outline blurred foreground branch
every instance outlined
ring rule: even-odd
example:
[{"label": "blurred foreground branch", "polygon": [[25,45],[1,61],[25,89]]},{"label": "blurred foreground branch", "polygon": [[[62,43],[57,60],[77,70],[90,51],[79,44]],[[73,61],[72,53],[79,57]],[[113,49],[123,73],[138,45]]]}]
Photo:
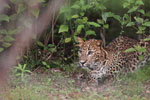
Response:
[{"label": "blurred foreground branch", "polygon": [[[0,56],[0,82],[3,82],[7,77],[9,69],[13,66],[16,65],[17,61],[17,57],[21,55],[27,47],[29,47],[32,41],[34,35],[35,36],[40,36],[44,29],[45,30],[47,28],[50,23],[52,19],[52,17],[60,8],[64,2],[64,0],[50,0],[52,1],[48,3],[47,9],[44,9],[42,14],[39,16],[38,20],[36,20],[31,17],[26,12],[25,14],[27,15],[23,15],[24,19],[22,21],[22,17],[18,18],[18,22],[16,22],[17,26],[18,27],[23,26],[23,28],[18,34],[14,43],[9,50],[3,52]],[[5,1],[3,0],[4,1],[1,0],[0,3],[0,12],[2,12],[2,9],[1,2]],[[35,6],[35,5],[39,7],[39,5],[34,3],[34,5],[30,4],[29,7]],[[24,26],[24,22],[25,24],[26,22],[30,22],[28,24]],[[27,20],[30,19],[30,21]]]}]

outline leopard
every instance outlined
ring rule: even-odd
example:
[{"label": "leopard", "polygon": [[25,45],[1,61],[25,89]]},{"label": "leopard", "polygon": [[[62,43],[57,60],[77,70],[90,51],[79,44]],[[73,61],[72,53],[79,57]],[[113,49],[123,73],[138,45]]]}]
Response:
[{"label": "leopard", "polygon": [[[79,50],[78,51],[78,55],[79,59],[78,63],[80,67],[84,69],[88,69],[88,77],[93,81],[99,83],[99,80],[104,81],[105,79],[114,78],[120,75],[132,72],[134,72],[146,64],[146,62],[150,60],[150,42],[143,39],[138,40],[130,38],[126,36],[120,36],[116,38],[111,42],[108,45],[104,46],[104,42],[101,40],[93,39],[85,40],[85,42],[82,38],[78,37],[77,38]],[[140,47],[145,51],[138,51],[134,49],[134,51],[130,52],[125,52],[130,48],[134,48],[136,47]]]}]

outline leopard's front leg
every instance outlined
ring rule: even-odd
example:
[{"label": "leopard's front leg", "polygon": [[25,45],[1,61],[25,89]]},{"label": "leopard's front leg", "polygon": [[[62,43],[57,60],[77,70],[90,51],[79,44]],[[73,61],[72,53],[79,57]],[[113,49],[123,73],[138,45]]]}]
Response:
[{"label": "leopard's front leg", "polygon": [[94,70],[90,70],[89,73],[89,82],[92,83],[96,83],[97,85],[101,83],[104,83],[105,79],[107,79],[107,75],[104,71]]},{"label": "leopard's front leg", "polygon": [[91,81],[96,83],[99,84],[104,83],[106,79],[108,79],[116,77],[116,76],[120,71],[119,69],[119,71],[115,69],[117,68],[113,67],[109,67],[105,66],[105,67],[102,68],[102,67],[96,70],[90,70],[89,73],[89,77]]}]

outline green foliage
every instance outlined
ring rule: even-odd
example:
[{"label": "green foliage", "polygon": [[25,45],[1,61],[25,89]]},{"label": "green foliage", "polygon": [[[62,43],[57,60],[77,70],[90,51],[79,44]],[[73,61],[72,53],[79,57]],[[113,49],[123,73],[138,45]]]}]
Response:
[{"label": "green foliage", "polygon": [[0,52],[1,52],[5,49],[2,48],[0,48]]},{"label": "green foliage", "polygon": [[[110,0],[86,0],[88,1],[82,0],[75,0],[77,1],[72,1],[68,2],[68,5],[66,5],[60,9],[60,14],[59,12],[60,18],[60,26],[58,32],[61,33],[61,32],[64,34],[61,34],[65,41],[61,43],[67,46],[68,43],[72,43],[76,42],[76,38],[77,36],[81,36],[85,38],[84,39],[91,37],[100,37],[100,32],[104,33],[105,34],[108,30],[112,30],[111,27],[120,30],[120,34],[128,34],[125,32],[130,32],[128,31],[135,32],[132,34],[135,35],[134,33],[141,34],[145,34],[148,32],[150,21],[148,17],[144,17],[146,13],[146,11],[144,8],[144,1],[142,0],[123,0],[121,1],[117,0],[120,2],[120,6],[122,11],[122,13],[115,13],[106,5],[110,3]],[[143,48],[135,47],[127,50],[124,52],[132,52],[134,51],[143,52],[146,50]],[[113,25],[110,25],[110,21],[113,22],[117,23],[118,25],[117,27],[113,27]],[[112,36],[116,34],[112,33],[111,33]],[[74,50],[73,50],[73,51],[77,52]]]},{"label": "green foliage", "polygon": [[[134,51],[138,52],[142,52],[145,53],[146,52],[146,48],[142,47],[138,45],[137,47],[135,44],[133,48],[129,48],[125,50],[126,53],[131,52],[136,52]],[[144,55],[139,55],[141,56],[138,56],[141,61],[144,59]]]},{"label": "green foliage", "polygon": [[[1,36],[0,45],[1,43],[0,48],[3,48],[0,51],[1,52],[11,46],[15,40],[15,38],[14,38],[16,34],[20,31],[20,28],[16,25],[18,22],[18,20],[20,20],[22,15],[27,11],[27,7],[28,5],[22,0],[9,0],[11,1],[7,4],[5,4],[5,8],[7,12],[2,13],[0,16],[0,38]],[[32,8],[31,10],[30,8],[30,13],[31,13],[33,17],[38,18],[40,11],[40,9],[38,8]],[[45,2],[45,0],[40,0],[38,1],[35,2],[41,3]],[[34,2],[32,0],[30,1]]]},{"label": "green foliage", "polygon": [[[125,13],[123,17],[123,21],[121,23],[123,27],[126,25],[126,27],[131,27],[135,29],[137,34],[145,34],[146,32],[146,30],[149,26],[150,20],[146,18],[140,16],[145,16],[145,10],[141,8],[145,5],[144,4],[143,0],[124,0],[123,7],[123,8],[127,9],[127,13]],[[136,13],[136,17],[135,15]]]},{"label": "green foliage", "polygon": [[[6,100],[10,100],[8,99],[15,100],[20,100],[18,99],[27,100],[56,100],[60,99],[62,100],[67,97],[70,100],[117,100],[118,98],[122,100],[149,100],[149,88],[145,87],[149,87],[149,83],[150,77],[149,79],[150,73],[150,67],[148,66],[146,67],[141,69],[134,73],[131,73],[125,76],[123,76],[119,79],[115,81],[109,81],[109,84],[105,84],[97,86],[99,87],[100,87],[104,86],[108,88],[102,88],[97,90],[96,86],[92,86],[92,92],[89,88],[89,86],[83,86],[78,83],[72,79],[70,78],[62,72],[56,72],[45,74],[38,74],[34,73],[34,75],[30,75],[30,79],[25,79],[26,85],[24,85],[24,82],[20,81],[15,81],[19,78],[15,77],[14,77],[11,82],[7,85],[7,88],[3,87],[1,87],[1,93],[0,98]],[[83,93],[83,89],[84,87],[84,91]]]},{"label": "green foliage", "polygon": [[150,41],[150,38],[145,38],[144,41]]},{"label": "green foliage", "polygon": [[134,48],[128,48],[130,49],[126,49],[125,52],[133,52],[137,50]]},{"label": "green foliage", "polygon": [[[74,40],[74,38],[72,37],[77,37],[75,36],[81,34],[81,32],[85,33],[85,36],[94,35],[96,35],[93,33],[95,33],[93,29],[92,33],[87,32],[91,29],[89,28],[99,28],[101,25],[98,23],[93,21],[89,21],[88,16],[85,15],[85,14],[87,11],[88,10],[92,8],[92,6],[88,1],[88,3],[83,0],[79,0],[75,1],[72,5],[68,6],[64,6],[60,11],[60,15],[64,17],[65,17],[64,23],[67,24],[69,24],[64,26],[63,24],[62,24],[59,29],[59,34],[62,30],[63,33],[64,31],[68,33],[65,34],[69,35],[70,32],[74,32],[73,36],[71,36],[69,36],[73,38],[72,40]],[[71,42],[70,40],[69,42]],[[68,10],[69,9],[71,10]]]},{"label": "green foliage", "polygon": [[134,48],[130,48],[125,50],[125,52],[135,52],[133,51],[142,52],[146,52],[146,48],[142,47],[138,45],[137,47],[135,44]]},{"label": "green foliage", "polygon": [[[51,63],[56,65],[63,66],[70,63],[74,62],[77,57],[77,49],[75,46],[77,41],[76,38],[78,36],[83,37],[84,40],[91,38],[95,38],[99,39],[102,32],[105,35],[107,40],[110,41],[116,37],[121,34],[132,36],[138,35],[145,34],[149,33],[150,21],[149,10],[147,1],[143,0],[118,0],[114,1],[110,0],[68,0],[60,10],[57,15],[53,17],[51,23],[46,31],[44,31],[40,39],[35,39],[35,43],[31,52],[32,52],[30,56],[27,53],[24,59],[24,63],[26,63],[33,68],[39,65],[43,65],[42,61],[47,63],[44,65],[47,69],[48,65],[51,67]],[[15,37],[20,30],[21,29],[14,25],[20,16],[24,15],[27,10],[31,14],[33,18],[38,19],[39,15],[43,13],[41,9],[47,6],[48,0],[38,0],[42,7],[36,7],[29,10],[27,9],[28,5],[21,0],[10,0],[10,4],[6,4],[6,9],[12,13],[4,13],[0,15],[0,37],[2,37],[0,40],[0,52],[1,52],[10,47],[15,40]],[[131,52],[135,51],[144,52],[145,48],[135,47],[127,50],[124,52]],[[32,0],[27,3],[32,4],[36,1],[32,1]],[[149,41],[148,37],[145,41]],[[9,26],[13,24],[14,26]],[[15,7],[15,9],[11,8]]]},{"label": "green foliage", "polygon": [[4,14],[2,15],[0,15],[0,21],[4,21],[9,22],[9,16]]},{"label": "green foliage", "polygon": [[[110,29],[109,28],[108,20],[111,20],[112,18],[122,25],[120,27],[121,29],[121,34],[123,33],[125,28],[128,27],[134,28],[137,34],[145,34],[149,26],[149,19],[140,16],[145,16],[145,10],[141,8],[144,6],[144,2],[141,0],[123,0],[122,3],[122,9],[128,10],[124,13],[123,17],[120,13],[120,15],[116,14],[110,10],[108,10],[106,4],[109,3],[109,0],[93,0],[95,1],[87,0],[89,1],[82,0],[78,0],[74,2],[72,2],[67,6],[65,5],[60,11],[60,18],[64,18],[62,25],[60,25],[59,31],[60,33],[63,28],[66,33],[65,36],[71,35],[70,36],[70,37],[74,38],[75,37],[78,35],[86,36],[84,37],[92,36],[96,36],[97,30],[97,29],[101,29],[102,31]],[[89,13],[92,14],[92,13],[95,9],[97,11],[93,13],[96,15],[98,15],[98,17],[92,21],[89,15]],[[62,26],[64,26],[65,23],[66,28]],[[90,10],[91,12],[89,12]],[[135,15],[136,13],[136,17]],[[71,32],[72,34],[70,34]],[[71,39],[73,40],[75,39]],[[72,35],[73,34],[73,37]]]},{"label": "green foliage", "polygon": [[88,37],[86,36],[92,35],[96,36],[96,35],[95,31],[89,30],[88,31],[87,30],[85,36]]},{"label": "green foliage", "polygon": [[66,32],[68,32],[68,26],[66,25],[61,25],[59,31],[59,33]]},{"label": "green foliage", "polygon": [[15,67],[16,69],[16,76],[20,76],[22,80],[24,80],[26,73],[31,73],[29,74],[33,73],[31,71],[26,69],[26,64],[23,65],[19,64]]},{"label": "green foliage", "polygon": [[40,10],[36,8],[37,9],[34,9],[31,11],[34,17],[37,18],[38,18],[40,11]]},{"label": "green foliage", "polygon": [[48,44],[46,47],[42,42],[38,41],[37,40],[37,45],[38,45],[43,48],[43,49],[53,53],[56,52],[56,48],[55,45],[51,44]]},{"label": "green foliage", "polygon": [[42,61],[42,63],[45,67],[46,65],[47,70],[48,69],[50,68],[50,64],[49,66],[45,61]]},{"label": "green foliage", "polygon": [[67,43],[71,42],[71,38],[69,37],[70,38],[65,38],[65,43]]}]

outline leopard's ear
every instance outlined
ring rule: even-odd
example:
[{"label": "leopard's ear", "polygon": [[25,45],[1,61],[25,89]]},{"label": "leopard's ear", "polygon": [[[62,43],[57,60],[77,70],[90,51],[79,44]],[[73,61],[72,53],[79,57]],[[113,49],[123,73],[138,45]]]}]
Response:
[{"label": "leopard's ear", "polygon": [[80,48],[84,42],[82,38],[78,37],[77,36],[77,40],[79,44],[78,45]]}]

